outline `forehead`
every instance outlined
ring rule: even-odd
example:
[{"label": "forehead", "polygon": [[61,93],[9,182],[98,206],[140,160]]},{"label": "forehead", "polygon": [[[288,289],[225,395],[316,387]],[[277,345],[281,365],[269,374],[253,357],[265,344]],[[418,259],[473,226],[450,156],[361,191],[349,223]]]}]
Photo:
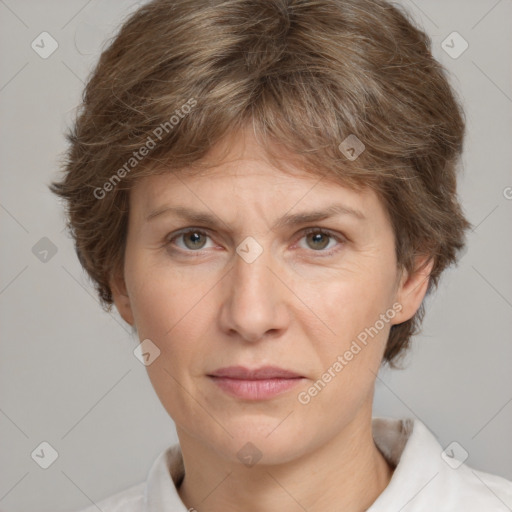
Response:
[{"label": "forehead", "polygon": [[229,226],[233,229],[245,229],[251,225],[253,230],[265,226],[276,229],[314,222],[341,215],[346,226],[363,227],[370,224],[375,228],[385,229],[387,213],[373,191],[369,189],[360,192],[304,172],[291,174],[256,160],[239,160],[223,164],[198,175],[166,174],[147,177],[131,199],[130,212],[131,222],[141,226],[162,222],[171,215],[180,217],[192,224],[205,224]]},{"label": "forehead", "polygon": [[145,177],[138,181],[132,191],[132,199],[139,209],[147,211],[164,202],[183,200],[197,202],[213,202],[220,201],[227,207],[226,198],[240,209],[245,199],[249,205],[252,200],[263,203],[272,201],[275,208],[276,202],[284,207],[300,202],[304,205],[313,204],[317,207],[322,204],[341,199],[346,203],[347,207],[372,208],[379,202],[374,192],[368,187],[358,191],[345,184],[342,179],[331,175],[326,175],[307,167],[299,158],[282,147],[276,145],[272,146],[272,152],[279,160],[273,160],[249,130],[244,130],[237,133],[232,133],[211,149],[201,162],[191,167],[161,173]]}]

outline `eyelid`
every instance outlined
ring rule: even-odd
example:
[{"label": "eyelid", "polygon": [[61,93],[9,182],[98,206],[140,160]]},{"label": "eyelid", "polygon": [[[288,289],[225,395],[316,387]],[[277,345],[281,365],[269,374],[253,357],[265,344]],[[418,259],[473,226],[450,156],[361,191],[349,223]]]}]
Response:
[{"label": "eyelid", "polygon": [[319,233],[327,235],[338,242],[337,246],[328,250],[319,251],[315,251],[311,249],[309,252],[317,254],[317,257],[327,257],[332,255],[340,249],[339,245],[344,245],[348,240],[345,236],[340,233],[335,232],[329,229],[317,226],[319,227],[304,228],[299,232],[300,236],[294,244],[294,247],[300,240],[306,236],[311,233]]},{"label": "eyelid", "polygon": [[[196,232],[207,236],[211,239],[213,238],[210,230],[208,228],[192,227],[187,227],[172,233],[166,236],[164,240],[163,246],[171,245],[173,241],[181,236],[192,232]],[[176,250],[183,253],[191,253],[200,254],[204,251],[202,249],[195,251],[182,249],[178,247]]]},{"label": "eyelid", "polygon": [[316,233],[318,232],[326,234],[340,241],[345,242],[348,240],[345,236],[340,233],[334,231],[327,228],[318,227],[314,227],[312,228],[303,228],[300,232],[303,236],[306,234],[312,233]]}]

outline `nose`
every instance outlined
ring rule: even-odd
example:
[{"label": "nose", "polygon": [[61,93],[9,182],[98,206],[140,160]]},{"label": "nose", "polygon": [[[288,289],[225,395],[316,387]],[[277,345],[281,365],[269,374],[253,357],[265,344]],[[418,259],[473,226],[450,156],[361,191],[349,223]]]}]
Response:
[{"label": "nose", "polygon": [[236,253],[232,269],[223,281],[223,294],[224,299],[220,312],[220,321],[222,330],[232,337],[236,336],[243,341],[254,342],[273,336],[278,337],[286,331],[289,321],[289,312],[286,301],[291,293],[278,276],[282,272],[270,252],[265,250],[256,260],[249,263]]}]

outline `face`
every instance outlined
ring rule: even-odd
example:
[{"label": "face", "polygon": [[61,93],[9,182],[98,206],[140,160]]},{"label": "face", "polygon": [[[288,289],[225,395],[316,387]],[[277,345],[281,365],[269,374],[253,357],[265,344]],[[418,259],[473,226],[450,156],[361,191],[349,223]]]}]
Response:
[{"label": "face", "polygon": [[[162,175],[143,178],[131,191],[129,226],[125,256],[124,279],[112,284],[116,306],[125,320],[136,327],[141,341],[149,339],[161,352],[146,368],[160,401],[176,423],[178,435],[208,447],[227,460],[238,461],[237,452],[249,441],[258,448],[267,463],[286,462],[312,452],[340,434],[350,424],[370,421],[374,383],[391,326],[409,319],[418,308],[428,285],[426,278],[398,274],[392,226],[383,205],[373,191],[357,192],[294,167],[284,171],[269,164],[260,145],[245,131],[229,139],[231,153],[221,164],[197,175]],[[233,366],[252,370],[273,366],[293,373],[284,377],[274,373],[246,376],[219,371]]]}]

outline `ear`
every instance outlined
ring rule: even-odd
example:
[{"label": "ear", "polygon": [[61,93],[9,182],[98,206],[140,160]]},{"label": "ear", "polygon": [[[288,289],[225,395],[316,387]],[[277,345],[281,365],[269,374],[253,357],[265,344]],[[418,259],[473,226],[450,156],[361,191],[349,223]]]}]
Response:
[{"label": "ear", "polygon": [[111,279],[109,283],[111,288],[114,303],[121,317],[129,324],[133,326],[135,324],[130,299],[127,290],[125,281],[123,275],[117,275]]},{"label": "ear", "polygon": [[430,274],[434,264],[434,257],[420,256],[416,258],[414,271],[410,273],[404,270],[403,274],[400,279],[396,294],[396,302],[400,304],[402,308],[398,314],[394,318],[392,324],[398,324],[406,321],[413,317],[420,307],[428,288]]}]

